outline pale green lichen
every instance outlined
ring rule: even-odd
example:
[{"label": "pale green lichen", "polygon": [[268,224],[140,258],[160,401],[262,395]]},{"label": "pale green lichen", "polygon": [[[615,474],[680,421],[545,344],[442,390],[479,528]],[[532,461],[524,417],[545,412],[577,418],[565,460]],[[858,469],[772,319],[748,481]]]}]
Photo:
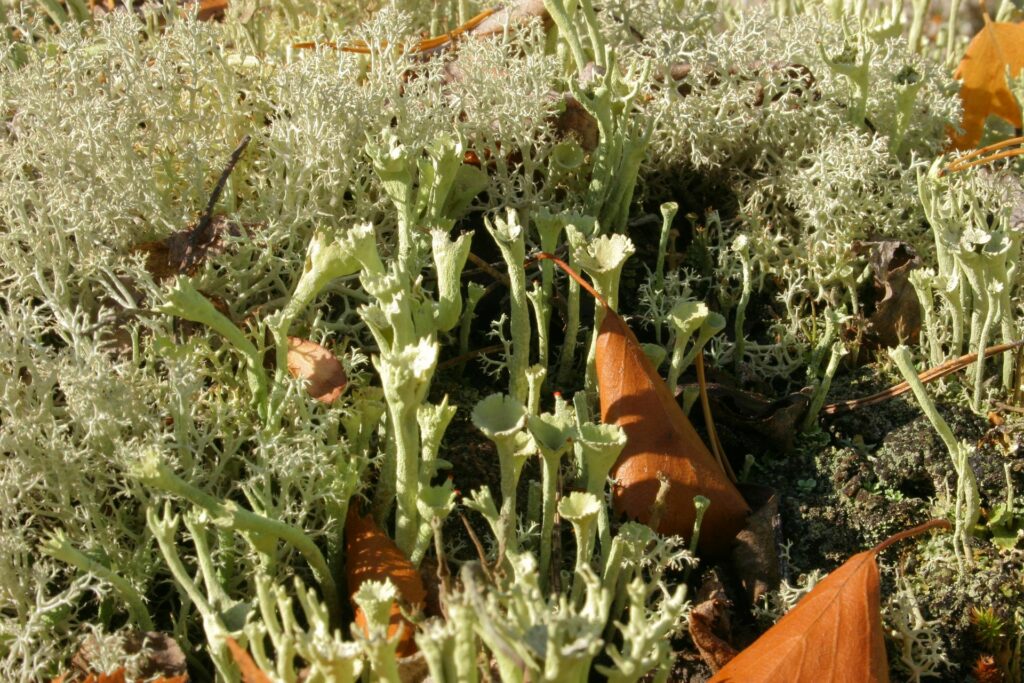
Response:
[{"label": "pale green lichen", "polygon": [[[347,680],[361,673],[395,679],[394,649],[379,627],[394,590],[369,587],[357,597],[373,615],[369,637],[336,630],[343,524],[354,495],[373,496],[382,522],[396,508],[395,536],[416,561],[443,543],[439,524],[457,505],[452,482],[438,482],[454,407],[427,397],[457,325],[461,353],[469,352],[484,288],[462,283],[463,267],[486,233],[459,230],[485,211],[514,277],[504,366],[513,374],[508,393],[531,409],[499,424],[481,413],[477,422],[497,444],[503,475],[500,509],[488,490],[477,490],[461,504],[484,514],[510,577],[487,589],[473,576],[450,601],[447,624],[421,634],[430,669],[471,681],[483,647],[510,677],[579,678],[597,675],[628,681],[671,666],[669,639],[686,616],[686,587],[666,585],[666,568],[693,563],[681,545],[634,524],[613,528],[603,504],[589,526],[589,501],[606,499],[608,473],[625,440],[562,402],[548,413],[543,381],[578,386],[579,288],[567,288],[565,341],[555,370],[549,327],[557,324],[559,278],[548,262],[533,293],[523,261],[534,247],[562,254],[593,275],[614,306],[624,257],[642,242],[630,219],[681,194],[722,205],[694,205],[692,260],[673,269],[673,204],[664,203],[656,264],[642,295],[656,328],[668,326],[674,304],[705,305],[716,323],[694,332],[681,323],[671,340],[673,384],[700,348],[744,379],[796,382],[820,372],[842,319],[861,313],[865,265],[837,246],[877,235],[909,241],[936,275],[914,283],[925,307],[926,344],[933,361],[1016,335],[1019,235],[997,205],[1020,180],[1006,172],[939,180],[925,171],[959,112],[953,84],[919,36],[925,3],[915,1],[910,28],[891,9],[864,13],[852,2],[826,4],[838,23],[816,3],[774,2],[777,17],[722,2],[548,0],[558,31],[533,20],[493,40],[463,40],[451,59],[413,60],[399,47],[424,30],[444,32],[482,8],[478,2],[394,2],[379,11],[348,2],[231,3],[224,23],[198,23],[169,6],[93,17],[77,2],[3,3],[0,231],[0,453],[0,678],[20,681],[54,676],[84,635],[175,617],[175,635],[228,680],[237,676],[223,639],[234,635],[274,677],[290,681],[307,665],[313,680]],[[198,267],[168,286],[147,270],[138,246],[193,226],[228,153],[245,134],[253,138],[214,210],[225,228]],[[286,370],[289,333],[338,349],[351,386],[332,407],[319,405]],[[563,512],[579,535],[576,580],[559,595],[544,595],[529,571],[550,561],[558,478],[570,473],[589,493],[563,499]],[[514,492],[519,467],[540,450],[546,485],[519,525]],[[597,146],[550,123],[569,107],[568,94],[594,119]],[[290,47],[308,40],[366,40],[370,55]],[[748,338],[746,318],[760,297],[779,317]],[[985,367],[977,364],[973,394],[978,408],[985,402]],[[323,598],[292,579],[308,571]],[[691,70],[676,83],[670,67],[686,62]],[[373,466],[382,485],[364,492]],[[479,170],[462,162],[469,151],[482,161]],[[560,467],[572,447],[576,470]]]}]

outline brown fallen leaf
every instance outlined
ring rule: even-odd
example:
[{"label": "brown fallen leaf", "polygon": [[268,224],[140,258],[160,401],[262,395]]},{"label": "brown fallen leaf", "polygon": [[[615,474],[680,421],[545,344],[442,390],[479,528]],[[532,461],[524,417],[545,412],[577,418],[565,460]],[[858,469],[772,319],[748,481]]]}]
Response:
[{"label": "brown fallen leaf", "polygon": [[[122,633],[103,636],[91,634],[84,639],[72,657],[67,670],[53,681],[67,681],[72,682],[108,680],[119,675],[128,680],[152,680],[156,683],[184,683],[188,680],[186,656],[172,636],[161,632],[135,630]],[[105,674],[95,672],[106,668],[104,655],[109,652],[111,647],[116,647],[125,655],[126,667],[122,667],[123,673],[116,671]]]},{"label": "brown fallen leaf", "polygon": [[322,403],[329,405],[337,399],[348,385],[347,377],[339,360],[331,351],[314,342],[297,337],[288,336],[287,368],[291,376],[307,380],[306,390],[309,394]]},{"label": "brown fallen leaf", "polygon": [[224,235],[240,235],[239,228],[222,216],[214,216],[213,212],[228,179],[252,137],[246,134],[232,153],[213,189],[203,214],[195,224],[184,230],[173,233],[164,240],[139,244],[133,250],[146,254],[146,268],[156,279],[166,279],[182,274],[192,274],[208,256],[223,252],[225,247]]},{"label": "brown fallen leaf", "polygon": [[717,423],[735,434],[741,434],[772,450],[786,452],[792,450],[796,435],[809,407],[810,394],[803,391],[794,393],[777,400],[769,399],[757,393],[710,382],[707,387],[709,401]]},{"label": "brown fallen leaf", "polygon": [[854,242],[852,248],[853,254],[866,255],[874,276],[875,301],[874,310],[868,317],[861,348],[862,353],[883,348],[893,348],[901,343],[916,343],[921,330],[921,307],[915,290],[909,279],[910,272],[921,267],[921,260],[911,245],[895,240]]},{"label": "brown fallen leaf", "polygon": [[731,633],[729,614],[730,601],[727,596],[721,578],[716,571],[712,571],[702,584],[698,593],[695,607],[691,610],[688,621],[689,633],[703,660],[713,672],[717,672],[736,656],[737,650],[730,645]]},{"label": "brown fallen leaf", "polygon": [[963,103],[962,132],[951,135],[952,147],[962,150],[977,146],[982,137],[986,119],[991,115],[1000,117],[1018,129],[1022,126],[1021,110],[1008,85],[1006,75],[1007,68],[1011,78],[1016,78],[1024,66],[1024,23],[992,22],[986,16],[986,25],[970,42],[953,77],[962,81],[960,95]]},{"label": "brown fallen leaf", "polygon": [[198,267],[208,258],[224,253],[226,246],[225,235],[236,236],[241,234],[237,225],[232,224],[223,216],[216,216],[202,233],[198,233],[199,223],[187,229],[175,232],[164,239],[135,245],[134,250],[146,255],[146,270],[158,280],[165,280],[183,274],[194,274]]},{"label": "brown fallen leaf", "polygon": [[212,21],[210,20],[220,21],[224,19],[228,6],[228,0],[198,0],[198,3],[192,2],[185,6],[190,10],[193,5],[198,4],[198,11],[197,18],[201,21]]},{"label": "brown fallen leaf", "polygon": [[[121,667],[113,672],[104,674],[91,673],[80,679],[80,683],[125,683],[126,679],[126,671],[125,667]],[[169,677],[163,676],[149,679],[151,683],[188,683],[189,679],[188,674],[183,674]],[[66,674],[63,674],[51,680],[51,683],[65,683]]]},{"label": "brown fallen leaf", "polygon": [[542,253],[538,259],[550,259],[576,280],[600,302],[605,312],[598,333],[596,348],[596,366],[602,422],[622,426],[628,441],[611,473],[616,482],[613,491],[613,506],[617,513],[647,524],[659,486],[658,473],[664,473],[671,486],[656,532],[689,538],[692,534],[696,515],[693,499],[700,494],[712,501],[702,521],[698,550],[706,555],[721,556],[727,554],[736,534],[743,526],[749,507],[700,438],[644,352],[635,336],[619,315],[609,308],[586,281],[560,260]]},{"label": "brown fallen leaf", "polygon": [[819,683],[823,681],[869,683],[886,683],[889,679],[880,608],[880,590],[877,554],[893,543],[934,528],[950,528],[949,521],[936,519],[893,536],[870,550],[856,554],[822,581],[777,623],[712,677],[708,683]]},{"label": "brown fallen leaf", "polygon": [[[121,667],[114,671],[109,673],[89,673],[82,679],[82,683],[125,683],[125,668]],[[65,683],[66,674],[62,674],[52,680],[51,683]]]},{"label": "brown fallen leaf", "polygon": [[271,683],[270,679],[256,664],[246,649],[242,648],[233,638],[227,637],[226,642],[230,652],[241,673],[243,683]]},{"label": "brown fallen leaf", "polygon": [[[378,527],[370,516],[362,517],[353,505],[349,510],[345,531],[345,542],[347,586],[350,596],[355,595],[361,585],[368,580],[383,581],[388,578],[395,586],[402,600],[416,610],[425,604],[427,596],[420,574],[387,534]],[[397,651],[399,657],[413,656],[418,650],[414,640],[415,626],[402,615],[399,605],[395,602],[391,608],[388,630],[389,639],[402,629]],[[356,625],[365,633],[369,633],[364,613],[353,601]]]},{"label": "brown fallen leaf", "polygon": [[778,495],[772,488],[748,484],[740,484],[741,492],[754,509],[742,530],[737,534],[731,557],[734,569],[751,605],[757,604],[766,593],[777,588],[782,576],[778,549],[782,542]]}]

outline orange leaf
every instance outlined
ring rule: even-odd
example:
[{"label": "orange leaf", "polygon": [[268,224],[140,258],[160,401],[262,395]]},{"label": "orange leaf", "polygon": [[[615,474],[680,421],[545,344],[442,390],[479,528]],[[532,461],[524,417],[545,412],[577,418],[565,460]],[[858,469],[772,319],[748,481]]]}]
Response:
[{"label": "orange leaf", "polygon": [[224,17],[228,6],[228,0],[198,0],[199,5],[197,18],[202,21],[211,20],[221,21]]},{"label": "orange leaf", "polygon": [[[349,511],[345,529],[346,563],[347,584],[350,595],[354,595],[365,581],[391,579],[403,601],[413,606],[421,606],[425,603],[427,595],[419,572],[394,543],[375,523],[371,517],[363,517],[352,507]],[[396,651],[401,658],[415,654],[417,650],[414,639],[415,626],[403,617],[398,604],[392,604],[387,635],[391,637],[402,627],[402,634]],[[355,620],[364,633],[369,633],[364,613],[352,602],[356,611]]]},{"label": "orange leaf", "polygon": [[[121,667],[116,670],[108,674],[100,673],[102,674],[91,673],[85,677],[83,683],[125,683],[125,668]],[[61,675],[58,681],[63,681],[65,675]]]},{"label": "orange leaf", "polygon": [[708,683],[819,683],[823,681],[869,683],[884,683],[888,681],[888,666],[881,622],[879,574],[876,557],[879,552],[893,543],[932,528],[950,526],[947,520],[932,520],[927,523],[895,535],[870,550],[856,554],[822,581],[774,626],[720,670]]},{"label": "orange leaf", "polygon": [[999,116],[1018,129],[1022,126],[1021,110],[1010,89],[1006,77],[1007,66],[1011,77],[1017,77],[1024,66],[1024,23],[1014,23],[986,21],[985,27],[972,39],[954,75],[955,79],[962,80],[960,95],[963,102],[962,134],[952,136],[953,146],[957,149],[967,149],[977,146],[982,136],[986,118],[990,115]]},{"label": "orange leaf", "polygon": [[671,485],[657,531],[661,533],[691,537],[696,515],[693,499],[699,494],[712,501],[703,519],[698,549],[709,556],[726,554],[750,511],[746,502],[711,454],[647,357],[635,336],[619,315],[609,308],[591,287],[561,261],[543,254],[539,258],[550,258],[595,296],[604,308],[604,318],[599,328],[596,349],[596,367],[603,423],[621,425],[627,437],[627,443],[611,472],[617,482],[613,490],[613,504],[616,512],[645,523],[650,519],[652,505],[659,488],[658,472],[664,473]]},{"label": "orange leaf", "polygon": [[258,667],[249,654],[248,651],[243,648],[232,638],[227,637],[226,642],[233,658],[241,673],[243,683],[271,683],[270,678]]},{"label": "orange leaf", "polygon": [[331,351],[311,341],[289,336],[288,341],[287,364],[289,372],[294,376],[308,381],[306,388],[310,395],[325,404],[331,404],[338,398],[347,385],[347,377],[341,364]]},{"label": "orange leaf", "polygon": [[659,487],[658,471],[668,476],[671,486],[657,532],[689,537],[692,533],[696,515],[693,499],[700,494],[712,501],[703,519],[698,549],[712,555],[725,555],[750,510],[742,496],[725,474],[697,433],[642,349],[636,337],[618,314],[608,309],[599,330],[596,349],[596,366],[603,423],[621,425],[627,437],[627,443],[610,474],[618,481],[613,490],[613,502],[616,512],[646,522]]}]

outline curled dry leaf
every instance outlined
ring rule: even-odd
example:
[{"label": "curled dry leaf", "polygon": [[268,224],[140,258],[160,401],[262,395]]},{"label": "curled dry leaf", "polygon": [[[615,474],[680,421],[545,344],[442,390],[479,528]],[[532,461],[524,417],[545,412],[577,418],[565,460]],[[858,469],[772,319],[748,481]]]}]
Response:
[{"label": "curled dry leaf", "polygon": [[237,226],[230,224],[224,216],[216,216],[205,227],[201,221],[187,229],[175,232],[162,240],[142,243],[135,246],[134,251],[142,252],[146,258],[146,270],[158,280],[162,280],[175,277],[180,274],[193,274],[206,259],[224,252],[226,247],[225,235],[238,236],[240,232]]},{"label": "curled dry leaf", "polygon": [[709,401],[718,426],[726,428],[735,435],[745,436],[750,444],[762,445],[769,450],[787,452],[792,450],[794,439],[809,407],[810,394],[805,391],[796,392],[777,400],[770,399],[756,393],[716,383],[708,383],[707,388]]},{"label": "curled dry leaf", "polygon": [[[145,680],[157,683],[186,683],[188,679],[186,656],[174,638],[163,632],[135,630],[102,636],[91,634],[85,638],[71,659],[68,670],[58,678],[53,679],[55,683],[71,683],[107,681],[111,683],[121,680]],[[107,669],[105,654],[109,652],[111,647],[115,647],[123,653],[127,666],[108,674],[96,673],[97,669]]]},{"label": "curled dry leaf", "polygon": [[659,472],[664,474],[671,486],[656,532],[689,538],[692,534],[696,515],[693,499],[700,494],[712,501],[702,521],[698,550],[706,555],[719,556],[726,555],[737,533],[743,526],[750,508],[700,438],[627,325],[578,274],[558,259],[542,253],[541,258],[548,258],[572,276],[604,306],[604,317],[599,329],[596,348],[596,368],[602,422],[622,426],[628,441],[610,474],[617,482],[613,489],[613,504],[616,512],[645,523],[650,520],[651,508],[659,489]]},{"label": "curled dry leaf", "polygon": [[[415,609],[425,605],[427,595],[423,582],[416,568],[388,536],[374,522],[372,517],[359,515],[354,506],[349,509],[345,530],[346,568],[347,585],[350,596],[354,595],[365,581],[371,580],[378,581],[391,580],[403,601]],[[399,657],[410,657],[418,651],[414,640],[415,626],[403,617],[399,604],[392,604],[387,635],[391,638],[402,627],[397,653]],[[355,612],[355,622],[364,633],[369,633],[364,613],[352,601]]]},{"label": "curled dry leaf", "polygon": [[688,620],[689,633],[701,656],[712,672],[716,672],[728,663],[737,653],[730,643],[731,637],[731,628],[729,616],[730,603],[720,576],[716,570],[709,573],[697,594],[697,605],[691,610]]},{"label": "curled dry leaf", "polygon": [[873,273],[875,295],[874,311],[868,316],[861,352],[864,360],[868,360],[866,352],[882,348],[893,348],[901,343],[916,343],[921,329],[921,307],[915,290],[909,279],[910,272],[921,266],[921,260],[911,245],[895,240],[883,240],[868,242],[855,242],[852,249],[855,254],[868,256],[868,261]]},{"label": "curled dry leaf", "polygon": [[[125,667],[121,667],[113,672],[104,674],[89,673],[81,681],[81,683],[126,683],[126,671]],[[189,679],[187,673],[174,676],[163,676],[150,679],[150,683],[188,683]],[[51,683],[65,683],[67,674],[63,674],[53,679]]]},{"label": "curled dry leaf", "polygon": [[948,520],[933,520],[927,523],[895,535],[872,549],[855,555],[821,582],[776,624],[717,673],[708,683],[819,683],[823,681],[846,681],[862,683],[884,683],[888,681],[888,665],[881,621],[879,572],[876,558],[878,553],[893,543],[933,528],[950,526]]},{"label": "curled dry leaf", "polygon": [[230,652],[241,673],[243,683],[271,683],[270,678],[258,667],[249,654],[247,650],[243,648],[232,638],[227,637],[226,642]]},{"label": "curled dry leaf", "polygon": [[703,660],[713,672],[717,672],[737,655],[737,650],[725,639],[716,632],[716,622],[725,609],[725,604],[715,599],[711,599],[696,606],[690,611],[688,627],[691,638],[696,646]]},{"label": "curled dry leaf", "polygon": [[291,376],[307,381],[306,389],[309,394],[322,403],[329,405],[337,399],[347,386],[347,377],[339,360],[331,351],[314,342],[296,337],[288,336],[287,366]]},{"label": "curled dry leaf", "polygon": [[[87,674],[83,680],[82,678],[83,683],[125,683],[125,668],[121,667],[110,673],[100,673],[102,674],[91,673]],[[63,674],[52,679],[51,683],[65,683],[67,674]]]},{"label": "curled dry leaf", "polygon": [[976,147],[982,138],[985,122],[988,116],[993,115],[1002,118],[1018,129],[1022,126],[1021,110],[1009,87],[1006,76],[1007,68],[1011,78],[1016,78],[1024,67],[1024,23],[993,22],[987,21],[985,26],[970,42],[960,63],[954,74],[955,78],[962,81],[960,95],[963,103],[962,132],[951,135],[952,147],[963,150]]},{"label": "curled dry leaf", "polygon": [[778,494],[769,487],[747,484],[740,484],[741,492],[754,509],[742,530],[737,534],[731,557],[735,571],[751,605],[757,604],[766,593],[778,587],[782,576],[779,548],[782,544]]}]

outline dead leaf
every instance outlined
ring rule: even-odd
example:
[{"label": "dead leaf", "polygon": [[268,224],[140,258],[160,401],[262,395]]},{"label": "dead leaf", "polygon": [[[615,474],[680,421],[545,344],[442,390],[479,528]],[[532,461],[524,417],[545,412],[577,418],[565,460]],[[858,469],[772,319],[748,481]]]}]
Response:
[{"label": "dead leaf", "polygon": [[596,347],[596,366],[602,422],[622,426],[628,441],[611,473],[616,482],[613,491],[613,505],[617,513],[647,524],[659,487],[659,472],[667,477],[671,486],[656,532],[689,538],[692,534],[696,515],[693,499],[700,494],[712,501],[702,521],[698,550],[707,555],[725,556],[750,510],[739,492],[725,474],[676,402],[672,394],[647,357],[635,336],[619,315],[609,308],[588,283],[563,262],[545,253],[537,258],[551,260],[573,277],[603,305],[605,313],[599,329]]},{"label": "dead leaf", "polygon": [[163,676],[166,683],[171,683],[178,680],[187,681],[187,659],[181,648],[173,637],[163,632],[138,632],[130,633],[125,639],[124,650],[127,655],[142,655],[133,657],[133,674],[136,678],[149,679],[155,676]]},{"label": "dead leaf", "polygon": [[712,501],[703,519],[698,550],[711,555],[726,554],[736,534],[742,527],[749,508],[702,441],[647,357],[633,333],[617,314],[609,308],[599,330],[596,351],[596,361],[602,422],[622,426],[628,441],[611,473],[616,482],[613,492],[613,504],[617,513],[646,522],[659,485],[657,474],[663,471],[672,485],[657,532],[691,537],[696,514],[693,499],[699,494]]},{"label": "dead leaf", "polygon": [[921,267],[921,260],[911,245],[895,240],[853,242],[852,251],[857,255],[867,255],[874,277],[875,299],[874,310],[868,318],[861,348],[864,351],[895,347],[902,343],[916,343],[921,330],[921,307],[915,290],[909,279],[910,272]]},{"label": "dead leaf", "polygon": [[[110,673],[88,673],[81,681],[81,683],[125,683],[126,679],[125,667],[121,667]],[[180,678],[176,677],[173,679],[159,679],[153,683],[187,683],[187,676]],[[51,683],[65,683],[67,674],[63,674],[51,680]]]},{"label": "dead leaf", "polygon": [[329,405],[337,399],[347,386],[347,377],[339,360],[331,351],[314,342],[296,337],[288,336],[287,366],[291,375],[307,381],[306,389],[308,393],[322,403]]},{"label": "dead leaf", "polygon": [[[368,580],[383,581],[388,578],[395,585],[402,600],[414,609],[422,607],[426,602],[427,594],[418,571],[394,543],[375,523],[371,517],[359,515],[354,506],[349,509],[345,530],[346,570],[347,585],[350,596],[355,594],[363,583]],[[399,657],[410,657],[418,651],[414,640],[415,626],[403,617],[399,606],[396,602],[391,609],[388,630],[389,638],[402,629],[397,651]],[[353,601],[356,625],[365,633],[369,633],[364,613]]]},{"label": "dead leaf", "polygon": [[948,520],[933,520],[925,524],[895,535],[872,549],[855,555],[821,582],[778,622],[710,679],[709,683],[819,683],[823,681],[846,681],[862,683],[886,683],[889,679],[880,608],[880,590],[877,554],[893,543],[933,528],[950,526]]},{"label": "dead leaf", "polygon": [[733,567],[752,605],[757,604],[768,591],[776,589],[779,585],[782,573],[780,566],[778,547],[782,544],[778,494],[769,487],[746,484],[740,484],[741,492],[754,509],[742,530],[738,533],[732,551]]},{"label": "dead leaf", "polygon": [[976,147],[982,138],[985,122],[988,116],[994,115],[1003,119],[1018,129],[1022,126],[1021,110],[1006,81],[1006,71],[1008,67],[1011,79],[1017,77],[1024,66],[1024,23],[993,22],[986,20],[986,25],[970,42],[953,77],[962,81],[960,95],[963,103],[962,132],[951,136],[953,147],[961,150]]},{"label": "dead leaf", "polygon": [[224,253],[227,243],[224,235],[238,236],[240,232],[237,225],[233,225],[223,216],[215,216],[205,228],[201,220],[188,229],[174,232],[163,240],[142,243],[135,246],[132,250],[144,253],[146,257],[146,270],[158,280],[173,278],[181,274],[193,274],[206,259]]},{"label": "dead leaf", "polygon": [[695,607],[690,612],[688,625],[691,638],[697,647],[701,657],[712,671],[716,672],[736,656],[737,650],[729,643],[732,637],[729,615],[730,602],[728,598],[721,578],[716,570],[712,570],[699,588]]},{"label": "dead leaf", "polygon": [[756,393],[710,382],[707,386],[709,400],[717,423],[733,432],[748,433],[753,439],[767,448],[784,452],[792,450],[795,437],[799,430],[798,426],[803,420],[810,404],[810,394],[802,392],[796,392],[777,400],[773,400]]},{"label": "dead leaf", "polygon": [[243,683],[271,683],[270,678],[258,667],[249,654],[248,651],[240,646],[235,639],[228,637],[226,642],[231,654],[241,673]]},{"label": "dead leaf", "polygon": [[228,7],[228,0],[198,0],[198,2],[190,2],[185,5],[186,11],[192,11],[193,6],[198,4],[198,11],[197,18],[201,21],[223,21]]},{"label": "dead leaf", "polygon": [[[174,638],[162,632],[144,632],[136,630],[101,637],[91,634],[84,639],[70,660],[69,670],[53,681],[85,681],[114,683],[120,679],[141,680],[152,680],[156,683],[186,683],[188,678],[186,657]],[[96,673],[96,669],[105,668],[97,663],[111,647],[111,639],[116,640],[116,645],[125,655],[128,666],[107,674]]]},{"label": "dead leaf", "polygon": [[596,149],[600,135],[597,120],[583,106],[575,97],[567,93],[560,95],[556,93],[550,93],[549,97],[561,100],[558,112],[549,120],[559,139],[574,138],[583,150],[590,152]]},{"label": "dead leaf", "polygon": [[724,605],[718,600],[709,600],[698,605],[690,611],[688,627],[690,635],[703,660],[713,672],[717,672],[737,655],[737,650],[718,634],[715,629],[715,620],[718,613],[724,610]]}]

